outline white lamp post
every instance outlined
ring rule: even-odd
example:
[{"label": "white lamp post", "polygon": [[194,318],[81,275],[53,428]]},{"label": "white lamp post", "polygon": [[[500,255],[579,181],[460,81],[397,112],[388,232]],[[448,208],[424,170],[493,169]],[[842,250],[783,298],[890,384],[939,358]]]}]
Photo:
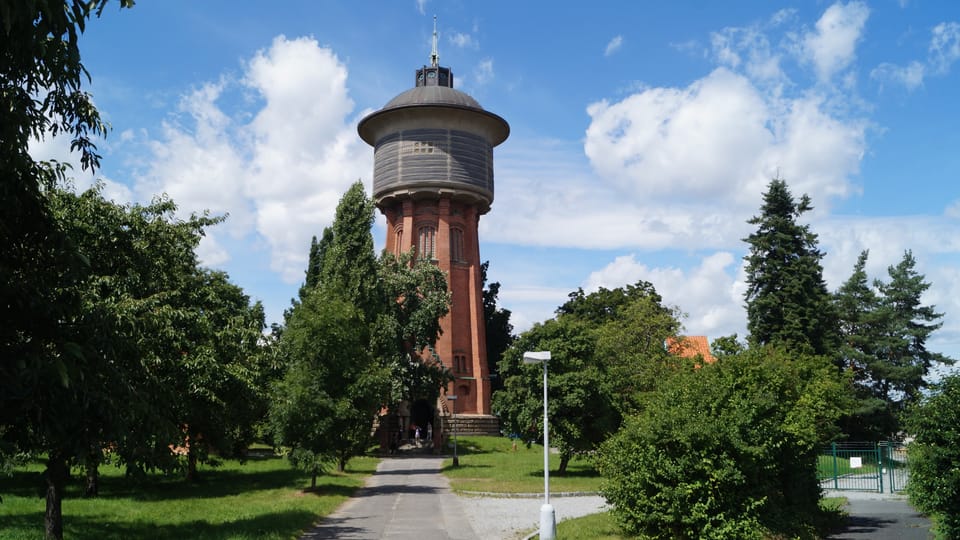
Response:
[{"label": "white lamp post", "polygon": [[454,452],[452,464],[453,467],[459,467],[459,461],[457,451],[457,436],[455,416],[456,402],[458,396],[454,395],[447,395],[446,399],[453,402],[452,410],[451,423],[453,433],[454,445]]},{"label": "white lamp post", "polygon": [[544,503],[541,508],[539,540],[554,540],[556,536],[556,526],[555,511],[549,500],[549,434],[547,388],[547,364],[551,357],[550,351],[539,351],[535,352],[524,352],[522,361],[527,364],[534,364],[541,363],[543,367],[543,373],[544,445],[544,490],[545,496]]}]

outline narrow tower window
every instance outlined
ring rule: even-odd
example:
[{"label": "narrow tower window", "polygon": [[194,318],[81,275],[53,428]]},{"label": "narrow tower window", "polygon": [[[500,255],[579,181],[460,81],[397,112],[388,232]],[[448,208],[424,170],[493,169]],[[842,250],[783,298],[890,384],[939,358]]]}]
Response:
[{"label": "narrow tower window", "polygon": [[395,231],[395,240],[394,251],[396,256],[399,256],[403,251],[403,242],[402,244],[403,236],[403,229],[398,227]]},{"label": "narrow tower window", "polygon": [[418,237],[419,237],[418,246],[418,257],[426,259],[435,259],[435,245],[436,229],[432,226],[423,226],[419,228]]},{"label": "narrow tower window", "polygon": [[461,229],[453,228],[450,232],[450,247],[451,261],[465,262],[463,246],[463,232]]}]

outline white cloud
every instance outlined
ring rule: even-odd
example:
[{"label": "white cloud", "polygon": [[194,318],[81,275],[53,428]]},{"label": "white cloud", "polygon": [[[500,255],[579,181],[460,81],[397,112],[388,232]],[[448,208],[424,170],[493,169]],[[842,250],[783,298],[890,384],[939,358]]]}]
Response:
[{"label": "white cloud", "polygon": [[849,66],[856,57],[856,45],[861,40],[864,27],[870,11],[866,4],[857,1],[844,4],[839,2],[830,6],[816,23],[815,30],[806,33],[802,41],[802,49],[806,60],[812,62],[820,80],[827,81],[835,74]]},{"label": "white cloud", "polygon": [[939,73],[945,73],[949,71],[951,65],[960,58],[960,23],[954,22],[947,22],[939,24],[933,28],[931,40],[929,47],[930,63],[933,69]]},{"label": "white cloud", "polygon": [[922,62],[914,61],[906,66],[901,66],[890,63],[883,63],[872,70],[870,74],[871,78],[880,82],[889,82],[901,85],[911,91],[923,85],[927,71],[926,67]]},{"label": "white cloud", "polygon": [[621,35],[618,35],[610,40],[605,49],[604,56],[610,56],[616,52],[620,49],[623,43],[623,39]]},{"label": "white cloud", "polygon": [[845,122],[827,114],[822,100],[812,94],[790,100],[766,96],[745,77],[719,67],[709,75],[685,88],[655,88],[634,94],[617,103],[602,101],[587,107],[592,120],[587,132],[584,150],[597,174],[635,197],[661,202],[665,199],[686,201],[699,200],[716,207],[754,208],[765,185],[781,170],[792,185],[826,203],[829,197],[846,195],[852,190],[848,178],[857,172],[864,148],[865,126],[857,122]]},{"label": "white cloud", "polygon": [[473,76],[476,85],[482,85],[488,83],[495,77],[494,70],[493,60],[489,58],[481,60],[474,71]]},{"label": "white cloud", "polygon": [[[370,174],[371,151],[356,137],[354,107],[346,88],[347,70],[333,52],[309,38],[288,39],[279,35],[268,49],[259,51],[249,62],[240,81],[223,80],[203,85],[182,99],[178,115],[163,124],[161,136],[149,142],[154,157],[145,174],[138,179],[137,190],[143,196],[162,191],[168,193],[185,212],[208,209],[217,214],[230,213],[224,229],[234,237],[256,235],[269,250],[270,266],[291,284],[301,279],[310,237],[331,222],[339,197],[354,180]],[[246,89],[252,91],[262,100],[247,101],[260,108],[226,115],[224,104]],[[207,259],[225,263],[227,251],[220,246],[215,229],[204,250]],[[250,255],[230,253],[231,257]]]},{"label": "white cloud", "polygon": [[901,85],[910,91],[922,86],[926,77],[930,75],[944,75],[948,73],[953,63],[960,59],[960,23],[952,22],[944,22],[937,25],[932,29],[927,58],[923,62],[915,60],[904,66],[886,62],[882,63],[871,71],[871,77],[882,84],[887,82]]},{"label": "white cloud", "polygon": [[426,13],[425,9],[426,3],[427,5],[428,0],[415,0],[417,10],[422,16]]},{"label": "white cloud", "polygon": [[448,39],[449,43],[459,48],[478,48],[479,44],[474,39],[471,34],[459,32],[453,32]]},{"label": "white cloud", "polygon": [[723,251],[701,257],[699,265],[686,270],[676,267],[651,267],[638,261],[635,254],[620,256],[603,268],[590,274],[583,286],[585,292],[592,292],[602,287],[611,289],[644,280],[652,283],[662,298],[665,305],[678,307],[687,316],[683,322],[687,333],[695,335],[707,335],[710,339],[738,332],[743,337],[745,318],[742,303],[742,289],[735,274],[740,266],[732,253]]}]

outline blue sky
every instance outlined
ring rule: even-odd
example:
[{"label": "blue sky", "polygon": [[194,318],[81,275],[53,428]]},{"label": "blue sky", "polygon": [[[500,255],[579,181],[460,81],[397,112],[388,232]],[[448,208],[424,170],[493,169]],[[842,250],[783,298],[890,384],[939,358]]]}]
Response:
[{"label": "blue sky", "polygon": [[[869,274],[878,279],[911,248],[931,286],[924,300],[947,314],[930,348],[960,358],[960,129],[960,83],[960,2],[914,0],[859,2],[603,2],[589,3],[465,1],[318,2],[142,1],[129,11],[112,4],[81,40],[83,59],[92,76],[90,90],[113,131],[100,146],[105,159],[97,176],[117,201],[145,201],[157,193],[168,192],[186,213],[206,209],[231,216],[211,231],[198,252],[207,265],[224,270],[254,298],[264,302],[270,321],[278,321],[302,280],[310,238],[330,223],[339,196],[359,177],[370,188],[373,152],[356,134],[356,122],[414,84],[414,69],[428,62],[434,14],[438,16],[440,61],[454,70],[456,86],[511,123],[511,137],[496,150],[496,200],[481,222],[481,252],[519,331],[548,318],[575,288],[617,287],[645,278],[685,314],[686,333],[714,338],[745,330],[742,263],[749,218],[757,213],[767,181],[779,174],[797,195],[809,193],[816,209],[806,216],[820,239],[826,278],[832,291],[848,277],[860,250],[870,249]],[[66,142],[49,138],[34,145],[34,156],[68,159]],[[383,245],[383,222],[379,215],[374,238]],[[92,180],[79,174],[81,188]]]}]

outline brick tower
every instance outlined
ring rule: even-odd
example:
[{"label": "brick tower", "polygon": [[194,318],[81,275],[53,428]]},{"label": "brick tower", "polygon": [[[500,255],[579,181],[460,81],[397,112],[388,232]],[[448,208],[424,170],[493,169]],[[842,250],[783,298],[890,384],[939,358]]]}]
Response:
[{"label": "brick tower", "polygon": [[[398,254],[414,248],[418,257],[430,259],[446,273],[452,297],[450,312],[441,322],[442,332],[435,349],[441,361],[454,375],[455,380],[446,390],[448,394],[457,394],[456,415],[489,416],[491,391],[486,355],[478,229],[480,216],[489,212],[494,196],[493,149],[509,136],[509,125],[503,118],[483,109],[474,98],[453,88],[453,74],[449,68],[438,66],[437,34],[434,28],[431,63],[416,70],[415,87],[398,95],[379,110],[365,117],[358,125],[359,136],[374,148],[373,200],[387,220],[386,250]],[[441,397],[440,409],[451,406]]]}]

